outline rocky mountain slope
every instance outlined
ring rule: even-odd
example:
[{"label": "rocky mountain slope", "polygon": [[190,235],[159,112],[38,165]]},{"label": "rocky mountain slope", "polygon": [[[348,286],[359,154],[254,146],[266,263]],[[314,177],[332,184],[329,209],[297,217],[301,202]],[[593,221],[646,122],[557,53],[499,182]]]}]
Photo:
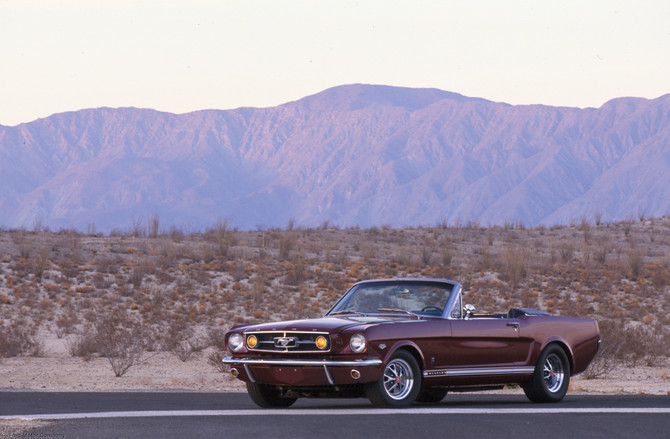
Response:
[{"label": "rocky mountain slope", "polygon": [[223,218],[242,229],[283,226],[293,219],[298,225],[317,226],[325,222],[345,226],[457,224],[475,220],[483,224],[522,223],[527,226],[562,223],[597,218],[608,221],[670,214],[670,94],[654,99],[618,98],[597,109],[507,105],[433,89],[414,89],[368,85],[346,85],[276,107],[201,111],[179,115],[137,108],[98,108],[58,114],[14,127],[0,126],[0,227],[95,228],[107,231],[147,221],[147,215],[158,215],[162,227],[203,228]]}]

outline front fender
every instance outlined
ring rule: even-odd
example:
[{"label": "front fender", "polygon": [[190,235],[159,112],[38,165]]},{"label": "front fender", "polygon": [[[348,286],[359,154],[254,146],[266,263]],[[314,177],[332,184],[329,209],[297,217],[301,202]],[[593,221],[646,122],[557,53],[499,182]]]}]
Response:
[{"label": "front fender", "polygon": [[422,371],[426,369],[425,358],[423,353],[417,344],[409,340],[399,340],[394,343],[388,350],[383,359],[383,365],[386,365],[397,351],[403,349],[409,351],[416,359]]}]

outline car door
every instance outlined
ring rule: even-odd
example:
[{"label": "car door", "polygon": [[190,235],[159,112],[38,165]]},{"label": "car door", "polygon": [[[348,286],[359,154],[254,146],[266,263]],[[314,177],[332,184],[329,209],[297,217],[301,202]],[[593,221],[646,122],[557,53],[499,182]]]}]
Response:
[{"label": "car door", "polygon": [[508,366],[523,364],[527,358],[531,340],[519,336],[519,329],[520,323],[519,319],[499,318],[472,318],[451,320],[451,337],[449,341],[449,351],[446,366],[455,367],[485,367]]}]

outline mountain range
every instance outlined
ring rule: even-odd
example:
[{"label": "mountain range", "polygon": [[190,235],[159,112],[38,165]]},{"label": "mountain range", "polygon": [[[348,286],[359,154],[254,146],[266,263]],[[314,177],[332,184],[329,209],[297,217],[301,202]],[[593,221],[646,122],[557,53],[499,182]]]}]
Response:
[{"label": "mountain range", "polygon": [[223,218],[241,229],[287,226],[289,222],[305,226],[331,225],[368,227],[386,225],[396,227],[477,222],[483,225],[511,223],[528,226],[563,224],[584,219],[610,221],[670,214],[670,94],[654,99],[616,98],[597,108],[576,108],[535,105],[510,105],[439,90],[355,84],[340,86],[277,107],[198,111],[182,115],[135,108],[98,108],[62,113],[15,126],[0,126],[0,227],[94,228],[105,231],[125,228],[144,221],[151,215],[160,219],[161,227],[207,228]]}]

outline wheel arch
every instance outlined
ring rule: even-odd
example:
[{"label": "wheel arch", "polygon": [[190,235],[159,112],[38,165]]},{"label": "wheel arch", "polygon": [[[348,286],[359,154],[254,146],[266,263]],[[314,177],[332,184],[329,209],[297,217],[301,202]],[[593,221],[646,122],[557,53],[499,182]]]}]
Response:
[{"label": "wheel arch", "polygon": [[538,358],[541,353],[551,345],[555,345],[562,349],[567,357],[570,369],[570,376],[572,376],[575,369],[574,356],[573,352],[569,345],[566,341],[559,337],[553,337],[545,342],[545,343],[541,348],[538,354]]},{"label": "wheel arch", "polygon": [[414,343],[408,340],[403,340],[395,343],[389,350],[386,355],[384,359],[384,364],[388,363],[388,361],[392,358],[394,354],[401,350],[407,351],[409,353],[415,358],[422,374],[425,369],[424,356],[420,348]]}]

